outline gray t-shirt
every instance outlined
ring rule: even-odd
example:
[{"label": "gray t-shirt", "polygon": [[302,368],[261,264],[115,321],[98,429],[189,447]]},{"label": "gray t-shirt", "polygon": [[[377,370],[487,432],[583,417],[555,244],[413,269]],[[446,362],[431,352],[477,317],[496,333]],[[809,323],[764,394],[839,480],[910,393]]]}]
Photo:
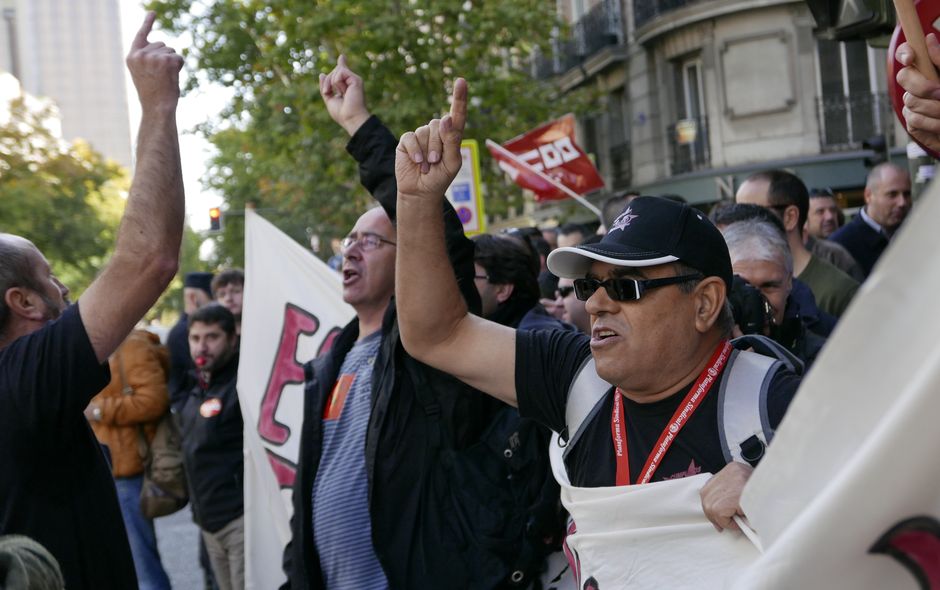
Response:
[{"label": "gray t-shirt", "polygon": [[372,545],[371,526],[367,494],[368,485],[365,461],[365,438],[371,411],[371,382],[374,362],[381,342],[381,333],[377,332],[356,343],[348,353],[342,365],[339,376],[324,410],[322,456],[313,487],[313,507],[312,522],[314,537],[326,587],[330,589],[387,589],[389,584]]}]

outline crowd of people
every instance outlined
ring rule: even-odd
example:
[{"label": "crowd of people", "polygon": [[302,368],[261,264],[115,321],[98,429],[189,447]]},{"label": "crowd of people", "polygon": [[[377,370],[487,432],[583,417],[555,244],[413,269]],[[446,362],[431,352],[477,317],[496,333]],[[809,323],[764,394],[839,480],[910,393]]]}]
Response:
[{"label": "crowd of people", "polygon": [[[397,139],[366,106],[363,80],[340,57],[335,69],[320,78],[320,94],[331,117],[349,136],[347,151],[359,163],[360,181],[376,200],[337,244],[343,297],[356,313],[325,352],[305,365],[303,420],[293,495],[292,539],[283,552],[284,588],[582,588],[611,568],[577,544],[578,534],[602,534],[619,522],[579,520],[580,498],[601,493],[615,503],[626,486],[711,474],[700,490],[702,512],[718,531],[738,529],[741,491],[824,343],[912,209],[908,171],[890,162],[873,167],[865,182],[863,208],[847,223],[832,190],[808,190],[800,178],[785,170],[759,171],[741,182],[733,201],[703,212],[676,196],[618,195],[607,200],[598,231],[586,225],[518,229],[468,239],[444,193],[459,169],[468,98],[467,82],[455,80],[450,113]],[[136,35],[127,62],[143,109],[136,169],[112,260],[74,305],[44,256],[24,237],[0,234],[0,505],[0,550],[39,557],[6,561],[57,588],[170,588],[157,548],[153,522],[141,509],[146,457],[159,423],[169,415],[177,426],[194,522],[199,526],[207,588],[245,588],[243,420],[237,390],[244,274],[239,268],[184,276],[184,312],[163,346],[156,336],[134,327],[177,274],[184,205],[175,116],[182,58],[164,44],[149,42],[152,13]],[[929,147],[940,147],[940,87],[913,69],[906,44],[898,49],[907,121],[914,137]],[[737,415],[723,407],[724,392],[758,406],[767,424],[744,439],[735,438]],[[548,571],[547,564],[564,553],[572,560],[572,572]],[[940,67],[940,45],[930,36],[930,56]]]}]

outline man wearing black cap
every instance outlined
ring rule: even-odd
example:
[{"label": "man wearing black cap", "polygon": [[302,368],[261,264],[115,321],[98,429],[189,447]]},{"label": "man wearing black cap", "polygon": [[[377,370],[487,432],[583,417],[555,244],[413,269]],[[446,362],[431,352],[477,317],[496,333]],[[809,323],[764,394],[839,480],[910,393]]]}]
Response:
[{"label": "man wearing black cap", "polygon": [[[508,403],[519,406],[520,413],[545,423],[567,445],[554,470],[578,489],[655,482],[709,472],[716,474],[700,491],[705,514],[717,528],[736,528],[732,518],[741,511],[737,501],[752,468],[731,458],[744,454],[728,453],[719,421],[719,398],[742,393],[745,400],[764,396],[767,422],[772,429],[780,422],[798,383],[798,378],[757,354],[734,351],[728,342],[733,320],[725,297],[733,277],[729,254],[721,234],[701,213],[687,205],[655,197],[637,198],[618,216],[601,243],[556,249],[548,258],[549,269],[558,276],[571,278],[592,319],[591,337],[571,332],[518,332],[468,314],[459,296],[456,283],[445,262],[439,208],[445,190],[461,165],[459,148],[462,132],[449,117],[402,136],[396,160],[399,232],[396,295],[403,344],[414,357]],[[729,377],[760,358],[768,361],[754,388],[729,386]],[[444,154],[439,165],[420,167],[430,149]],[[595,397],[578,420],[570,411],[583,404],[585,389]]]},{"label": "man wearing black cap", "polygon": [[188,316],[198,309],[212,301],[211,283],[213,279],[213,274],[208,272],[190,272],[184,276],[183,299],[184,310],[178,321],[169,332],[167,339],[167,346],[170,352],[171,367],[168,382],[168,389],[171,399],[175,400],[178,395],[187,392],[186,383],[188,374],[194,367],[190,353],[188,341]]}]

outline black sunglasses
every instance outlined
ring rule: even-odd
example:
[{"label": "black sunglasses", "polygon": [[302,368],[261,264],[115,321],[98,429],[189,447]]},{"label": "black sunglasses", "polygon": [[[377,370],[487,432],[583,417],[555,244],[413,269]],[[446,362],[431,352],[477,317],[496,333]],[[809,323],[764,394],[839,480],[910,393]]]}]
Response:
[{"label": "black sunglasses", "polygon": [[601,287],[605,288],[609,297],[616,301],[632,301],[639,300],[644,293],[651,289],[696,280],[704,278],[701,274],[690,274],[679,276],[645,280],[628,278],[613,278],[602,281],[593,278],[575,279],[573,283],[576,296],[579,300],[586,301]]},{"label": "black sunglasses", "polygon": [[573,292],[574,288],[573,286],[563,286],[556,289],[556,295],[562,298],[566,298]]}]

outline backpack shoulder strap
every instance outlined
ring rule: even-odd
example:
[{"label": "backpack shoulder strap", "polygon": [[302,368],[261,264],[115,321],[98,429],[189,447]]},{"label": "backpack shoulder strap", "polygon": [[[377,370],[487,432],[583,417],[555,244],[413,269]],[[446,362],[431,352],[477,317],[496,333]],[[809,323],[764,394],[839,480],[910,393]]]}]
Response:
[{"label": "backpack shoulder strap", "polygon": [[565,456],[578,440],[583,432],[583,428],[600,408],[605,396],[612,386],[598,376],[593,356],[588,356],[575,376],[569,389],[566,405],[566,424],[564,432],[558,434],[558,443],[565,446]]},{"label": "backpack shoulder strap", "polygon": [[718,410],[718,430],[724,458],[727,462],[736,461],[756,465],[773,436],[774,432],[770,425],[767,408],[767,395],[774,376],[786,363],[774,358],[746,351],[734,350],[719,389]]},{"label": "backpack shoulder strap", "polygon": [[734,339],[730,342],[737,350],[744,350],[751,349],[753,352],[779,360],[792,372],[797,375],[803,375],[805,368],[805,363],[781,344],[766,336],[753,334],[748,334]]}]

